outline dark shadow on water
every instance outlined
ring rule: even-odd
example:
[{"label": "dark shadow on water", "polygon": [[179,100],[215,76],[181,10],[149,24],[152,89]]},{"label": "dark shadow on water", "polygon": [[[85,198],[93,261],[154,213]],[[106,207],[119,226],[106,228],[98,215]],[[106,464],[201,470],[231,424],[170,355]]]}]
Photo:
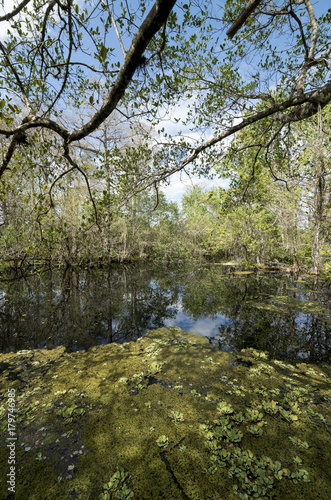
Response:
[{"label": "dark shadow on water", "polygon": [[253,366],[253,362],[248,360],[242,359],[244,358],[237,357],[235,361],[230,363],[230,364],[235,365],[239,365],[247,367],[249,367]]}]

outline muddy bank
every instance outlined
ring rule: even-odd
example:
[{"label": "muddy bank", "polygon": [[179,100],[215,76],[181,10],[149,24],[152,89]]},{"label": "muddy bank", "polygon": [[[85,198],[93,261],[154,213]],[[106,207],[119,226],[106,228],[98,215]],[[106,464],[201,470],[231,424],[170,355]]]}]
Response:
[{"label": "muddy bank", "polygon": [[[1,431],[0,498],[38,499],[136,499],[140,500],[175,499],[246,499],[257,498],[323,500],[328,499],[331,483],[331,424],[330,413],[331,391],[331,371],[328,365],[289,364],[268,358],[268,354],[250,349],[235,355],[217,350],[203,337],[172,327],[151,331],[140,341],[121,344],[110,344],[75,353],[67,353],[64,349],[23,351],[19,354],[0,354],[1,412]],[[15,442],[15,495],[11,496],[6,479],[10,471],[8,443]],[[15,404],[15,441],[8,441],[8,406]],[[14,389],[10,394],[15,403],[9,403],[8,391]]]}]

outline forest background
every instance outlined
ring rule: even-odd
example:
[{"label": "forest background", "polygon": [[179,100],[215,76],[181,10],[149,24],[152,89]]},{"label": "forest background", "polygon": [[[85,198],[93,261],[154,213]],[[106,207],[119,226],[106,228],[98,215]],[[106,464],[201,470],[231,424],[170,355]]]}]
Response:
[{"label": "forest background", "polygon": [[[282,261],[317,274],[322,270],[331,274],[331,194],[330,131],[331,127],[330,38],[331,9],[322,0],[313,6],[309,0],[221,2],[217,7],[213,2],[92,2],[26,1],[6,4],[0,22],[8,31],[2,31],[0,45],[1,66],[0,129],[2,159],[0,185],[0,255],[3,266],[94,265],[142,260],[234,259],[243,263],[260,265],[268,261]],[[167,199],[162,190],[174,172],[229,179],[229,187],[204,189],[196,185],[184,195],[180,205]],[[237,31],[228,33],[249,5],[253,6]]]}]

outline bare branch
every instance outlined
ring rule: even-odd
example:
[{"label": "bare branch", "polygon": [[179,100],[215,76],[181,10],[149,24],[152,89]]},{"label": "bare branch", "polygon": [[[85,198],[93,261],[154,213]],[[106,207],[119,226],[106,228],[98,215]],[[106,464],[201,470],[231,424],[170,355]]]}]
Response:
[{"label": "bare branch", "polygon": [[3,45],[1,41],[0,42],[0,49],[4,56],[11,70],[14,75],[18,85],[22,93],[23,98],[26,106],[31,114],[32,114],[32,108],[30,104],[27,96],[22,82],[15,68],[14,64],[13,64],[9,55],[6,50],[5,46]]},{"label": "bare branch", "polygon": [[0,167],[0,178],[1,178],[8,165],[11,160],[16,148],[18,141],[17,136],[14,136],[11,140],[10,144],[7,150],[6,154]]},{"label": "bare branch", "polygon": [[[55,185],[60,179],[74,170],[75,170],[76,167],[74,166],[69,169],[63,172],[56,177],[52,183],[49,189],[50,205],[51,208],[54,208],[55,205],[53,199],[52,195],[52,191]],[[46,213],[45,211],[46,215],[48,213],[48,209]]]},{"label": "bare branch", "polygon": [[76,62],[70,61],[69,63],[65,62],[66,63],[55,64],[46,66],[47,69],[57,68],[69,66],[73,66],[74,65],[87,67],[90,71],[97,73],[106,74],[114,74],[119,73],[120,69],[104,70],[105,69],[99,70],[85,63],[81,62]]},{"label": "bare branch", "polygon": [[103,0],[101,0],[102,5],[104,6],[108,13],[114,26],[115,31],[123,54],[124,58],[126,57],[126,52],[124,48],[124,46],[117,27],[116,21],[107,3]]},{"label": "bare branch", "polygon": [[5,129],[0,128],[0,133],[6,137],[10,137],[16,135],[17,133],[24,132],[29,129],[36,128],[43,128],[51,130],[55,132],[65,140],[67,140],[69,136],[68,130],[60,125],[56,122],[52,120],[46,118],[38,117],[32,117],[32,119],[26,117],[20,125],[11,130]]},{"label": "bare branch", "polygon": [[45,12],[44,18],[43,21],[43,25],[41,39],[41,44],[44,44],[45,37],[46,31],[46,23],[50,14],[51,11],[57,3],[57,0],[53,0],[48,6]]},{"label": "bare branch", "polygon": [[324,62],[330,65],[330,61],[329,63],[328,58],[330,56],[331,52],[331,46],[318,58],[313,60],[315,61],[311,62],[310,66],[314,66],[322,62]]},{"label": "bare branch", "polygon": [[68,145],[64,145],[64,158],[66,158],[68,162],[72,165],[73,169],[77,169],[83,176],[85,180],[88,190],[91,201],[93,205],[95,216],[95,222],[100,232],[101,230],[98,220],[98,215],[95,203],[90,187],[88,178],[86,174],[72,158],[71,158]]},{"label": "bare branch", "polygon": [[276,138],[280,133],[284,126],[284,124],[282,124],[276,131],[268,142],[266,146],[264,147],[266,148],[265,159],[269,169],[275,181],[279,181],[284,183],[286,187],[286,188],[289,192],[290,190],[288,186],[288,181],[284,179],[278,177],[274,172],[268,157],[269,153],[269,148]]},{"label": "bare branch", "polygon": [[[41,44],[40,42],[41,48],[41,55],[43,55],[42,52],[43,49],[45,44],[46,26],[48,18],[52,10],[57,3],[56,0],[53,0],[49,5],[46,10],[43,21],[42,33],[41,36]],[[44,62],[44,58],[42,57],[41,65],[41,69],[40,73],[42,74],[42,70]]]},{"label": "bare branch", "polygon": [[69,44],[68,55],[66,59],[65,72],[65,73],[61,88],[54,99],[43,114],[43,116],[46,116],[53,107],[60,97],[64,90],[66,86],[69,75],[69,66],[71,58],[73,46],[72,22],[71,15],[71,5],[70,0],[68,0],[68,26]]},{"label": "bare branch", "polygon": [[153,208],[153,211],[155,211],[159,204],[159,193],[157,183],[155,180],[154,185],[154,186],[156,194],[156,202]]},{"label": "bare branch", "polygon": [[290,5],[290,15],[294,18],[297,23],[298,24],[301,36],[301,38],[305,51],[306,57],[310,56],[309,55],[309,51],[305,37],[302,24],[299,18],[293,10],[292,6],[292,2]]},{"label": "bare branch", "polygon": [[318,36],[318,29],[316,20],[314,10],[310,1],[311,0],[304,0],[305,5],[308,12],[312,29],[312,37],[311,41],[308,55],[306,57],[305,62],[301,70],[298,80],[296,88],[298,95],[303,94],[304,90],[304,86],[307,72],[311,64],[314,60],[315,49]]},{"label": "bare branch", "polygon": [[251,176],[247,182],[246,186],[243,193],[242,200],[245,201],[246,194],[251,183],[254,180],[255,176],[255,168],[258,157],[263,147],[262,144],[258,149],[254,158]]}]

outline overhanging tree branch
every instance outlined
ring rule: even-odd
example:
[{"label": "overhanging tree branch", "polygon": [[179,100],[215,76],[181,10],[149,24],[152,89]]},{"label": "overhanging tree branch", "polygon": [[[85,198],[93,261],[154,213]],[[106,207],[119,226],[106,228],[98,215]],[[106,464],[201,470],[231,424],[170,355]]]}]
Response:
[{"label": "overhanging tree branch", "polygon": [[248,2],[239,15],[227,31],[226,34],[230,39],[232,39],[240,29],[254,10],[255,10],[262,1],[263,0],[249,0]]},{"label": "overhanging tree branch", "polygon": [[[49,0],[45,15],[40,11],[37,17],[32,17],[32,23],[39,19],[43,29],[40,38],[31,37],[31,51],[34,56],[34,65],[38,58],[36,54],[40,55],[44,66],[46,77],[49,73],[53,79],[58,76],[47,70],[52,67],[65,67],[60,76],[64,79],[56,87],[53,81],[49,81],[43,87],[41,71],[29,70],[29,60],[22,58],[23,51],[18,50],[16,60],[13,42],[9,43],[4,53],[5,67],[7,74],[7,89],[12,85],[16,94],[25,89],[30,90],[27,94],[34,106],[47,111],[36,117],[26,109],[27,116],[17,127],[8,123],[0,128],[0,134],[11,139],[8,143],[8,150],[3,153],[4,160],[0,170],[0,175],[5,171],[19,142],[20,134],[24,134],[27,130],[37,128],[47,128],[59,135],[63,140],[65,148],[70,144],[79,141],[95,132],[111,113],[117,109],[125,116],[131,115],[119,109],[122,104],[122,100],[132,89],[129,85],[133,78],[146,49],[153,53],[154,46],[150,42],[161,27],[164,27],[161,48],[151,56],[164,52],[159,62],[153,58],[150,71],[144,73],[147,89],[140,81],[137,74],[137,88],[131,100],[137,98],[138,103],[134,103],[141,114],[148,113],[155,116],[154,110],[158,105],[160,109],[168,103],[162,94],[169,95],[170,103],[174,102],[174,95],[178,99],[190,91],[194,94],[197,88],[203,96],[211,100],[207,106],[196,109],[198,129],[208,130],[215,126],[220,133],[197,147],[187,143],[185,151],[186,159],[181,148],[179,158],[176,156],[177,165],[169,163],[163,169],[159,168],[159,176],[142,179],[141,185],[153,185],[156,179],[163,179],[175,171],[179,171],[192,162],[204,151],[252,124],[269,117],[280,125],[305,119],[315,114],[319,104],[323,107],[331,100],[331,82],[325,64],[331,52],[316,21],[313,13],[310,0],[301,0],[306,7],[306,17],[302,22],[294,11],[298,1],[292,4],[286,0],[281,10],[276,11],[269,2],[263,2],[263,15],[269,15],[273,19],[281,16],[281,30],[291,15],[290,7],[297,22],[296,31],[300,33],[299,40],[304,50],[305,60],[302,64],[296,61],[289,63],[290,71],[287,75],[284,69],[279,70],[288,78],[283,87],[278,86],[275,92],[258,85],[262,83],[253,77],[247,84],[235,79],[236,64],[243,57],[244,49],[238,49],[239,58],[226,55],[224,64],[214,58],[211,66],[209,59],[197,54],[201,59],[194,60],[195,54],[191,52],[186,40],[183,37],[184,56],[183,73],[179,65],[175,67],[173,76],[170,70],[171,63],[181,56],[177,47],[171,47],[171,36],[165,48],[165,29],[166,21],[172,30],[175,17],[169,20],[169,16],[176,1],[156,0],[152,8],[138,29],[126,54],[121,68],[118,60],[111,66],[119,69],[109,70],[103,54],[90,54],[89,64],[96,58],[101,64],[100,69],[94,69],[103,74],[107,87],[108,95],[92,117],[85,118],[86,122],[65,127],[58,122],[56,118],[50,119],[46,115],[51,113],[55,103],[60,104],[73,103],[78,106],[92,95],[95,89],[100,93],[103,84],[95,83],[90,74],[82,76],[82,92],[76,96],[75,91],[79,86],[74,79],[76,74],[72,69],[71,55],[81,46],[79,29],[84,28],[85,13],[81,18],[79,7],[74,0],[66,0],[65,5],[58,0]],[[262,1],[250,0],[228,32],[235,34]],[[264,108],[240,120],[237,124],[232,126],[235,110],[242,110],[244,105],[252,106],[252,99],[259,99]],[[261,31],[260,46],[252,40],[252,46],[261,50],[261,45],[267,38],[263,32],[264,24],[257,18],[252,20],[256,38]],[[56,23],[50,13],[56,2],[60,21],[55,37],[49,36],[47,21],[53,31]],[[93,47],[100,51],[100,46],[105,50],[107,27],[103,38],[93,38],[94,26],[90,34],[87,24],[86,29],[94,43]],[[309,68],[320,64],[316,71],[307,73]],[[229,84],[225,79],[233,77],[236,82]],[[192,72],[197,75],[195,79],[186,78]],[[306,26],[309,22],[312,26],[312,36]],[[11,66],[6,56],[13,57],[14,62]],[[285,95],[283,102],[276,102],[280,95]],[[226,115],[229,115],[229,123],[223,127]],[[304,93],[304,88],[315,88],[316,90]],[[82,62],[82,66],[89,67],[94,71],[93,66]],[[130,19],[128,34],[134,25]],[[65,43],[59,44],[63,32]],[[302,76],[301,80],[296,93],[296,83]],[[292,82],[292,89],[286,86],[288,81]],[[15,80],[15,67],[19,72]],[[160,79],[160,72],[163,72],[164,80]],[[32,81],[32,90],[27,84]],[[245,29],[245,34],[249,34],[249,29]],[[294,44],[295,49],[300,52],[299,48]],[[81,76],[82,69],[76,73]],[[311,44],[305,41],[311,38]],[[316,72],[319,79],[313,77]],[[78,29],[73,29],[77,22]],[[67,47],[67,54],[62,47]],[[162,87],[165,81],[167,88]],[[35,85],[36,97],[33,93]],[[103,5],[108,0],[102,0]],[[184,89],[183,95],[179,93]],[[53,43],[55,48],[52,53]],[[113,75],[110,79],[109,74]]]},{"label": "overhanging tree branch", "polygon": [[117,78],[112,87],[109,93],[108,99],[98,112],[93,116],[91,120],[80,129],[69,134],[69,143],[79,140],[93,132],[114,110],[122,97],[134,74],[140,63],[141,58],[151,39],[166,21],[177,0],[157,0],[136,34],[127,53],[123,64]]},{"label": "overhanging tree branch", "polygon": [[[59,134],[64,140],[65,144],[80,140],[95,131],[102,122],[115,110],[117,105],[124,94],[136,70],[139,66],[141,58],[149,43],[152,38],[166,21],[177,0],[156,0],[152,8],[135,35],[126,56],[123,64],[114,83],[111,88],[107,99],[105,103],[95,114],[90,121],[77,130],[70,132],[56,122],[43,116],[39,117],[33,115],[31,107],[25,93],[24,87],[18,74],[7,53],[3,43],[0,47],[17,81],[29,112],[29,116],[24,119],[20,125],[11,129],[8,127],[0,129],[0,132],[6,137],[13,137],[10,143],[8,150],[0,167],[0,176],[3,174],[12,158],[14,152],[16,148],[20,134],[31,128],[47,128]],[[56,97],[48,108],[48,112],[63,91],[68,77],[68,71],[70,58],[65,64],[65,78],[60,90]],[[71,26],[69,26],[69,41],[70,45],[69,54],[70,57],[73,44]],[[71,10],[70,4],[66,6],[57,1],[56,3],[65,11],[69,11],[69,18]],[[70,19],[68,21],[70,25]]]},{"label": "overhanging tree branch", "polygon": [[31,0],[23,0],[20,4],[9,13],[2,16],[0,16],[0,22],[9,20],[16,16]]},{"label": "overhanging tree branch", "polygon": [[[248,126],[272,115],[274,121],[284,124],[286,123],[304,120],[312,116],[317,113],[319,104],[323,107],[331,101],[331,80],[327,84],[320,89],[298,96],[293,97],[259,112],[256,113],[249,117],[244,119],[239,123],[227,129],[223,132],[197,147],[191,155],[182,162],[182,168],[195,160],[201,152],[207,149]],[[284,112],[289,109],[291,109],[289,113]]]}]

